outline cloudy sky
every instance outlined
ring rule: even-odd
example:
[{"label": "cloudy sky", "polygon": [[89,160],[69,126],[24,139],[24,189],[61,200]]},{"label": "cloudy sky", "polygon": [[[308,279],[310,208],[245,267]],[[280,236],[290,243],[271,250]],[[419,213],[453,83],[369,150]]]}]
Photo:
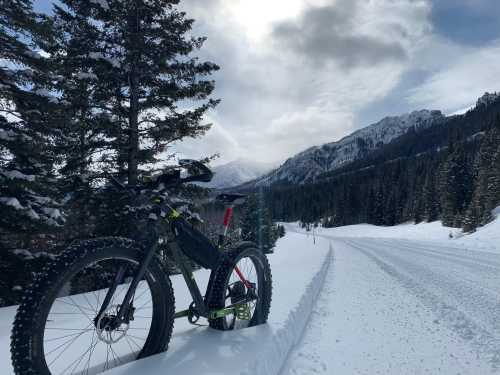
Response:
[{"label": "cloudy sky", "polygon": [[[175,149],[188,157],[199,157],[217,152],[222,155],[217,164],[239,158],[278,163],[310,146],[334,141],[387,115],[395,115],[421,108],[439,109],[448,114],[469,108],[484,91],[500,91],[500,7],[497,0],[183,0],[180,6],[197,20],[194,33],[209,37],[200,55],[219,64],[222,68],[215,76],[217,87],[215,95],[223,101],[207,118],[214,125],[204,138],[179,144]],[[35,0],[38,9],[47,9],[49,0]]]}]

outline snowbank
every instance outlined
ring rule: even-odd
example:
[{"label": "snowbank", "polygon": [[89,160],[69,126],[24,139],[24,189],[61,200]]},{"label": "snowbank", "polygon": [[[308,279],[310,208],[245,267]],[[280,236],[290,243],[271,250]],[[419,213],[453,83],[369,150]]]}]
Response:
[{"label": "snowbank", "polygon": [[[112,375],[163,375],[167,372],[179,375],[188,374],[235,374],[270,375],[279,373],[293,347],[299,342],[322,286],[333,256],[329,246],[329,240],[322,238],[313,243],[312,238],[295,233],[289,233],[279,241],[274,254],[269,256],[273,273],[273,300],[268,324],[237,331],[221,332],[210,329],[205,326],[192,326],[184,318],[175,322],[174,332],[168,352],[112,369],[106,373]],[[11,375],[12,371],[10,363],[9,346],[10,327],[15,311],[14,307],[0,309],[0,369],[2,374]],[[173,277],[177,310],[188,307],[190,299],[187,289],[180,277]],[[208,271],[196,272],[196,278],[200,285],[205,285],[208,278]]]},{"label": "snowbank", "polygon": [[[500,206],[493,211],[495,220],[482,227],[478,228],[476,232],[468,234],[463,233],[461,229],[443,226],[440,221],[416,224],[410,223],[406,223],[394,226],[377,226],[369,224],[362,224],[338,227],[334,228],[314,228],[314,235],[336,238],[342,237],[347,238],[400,238],[410,240],[441,242],[447,246],[486,252],[500,253]],[[288,232],[306,232],[296,223],[283,223]],[[311,230],[308,235],[313,236],[313,231]]]}]

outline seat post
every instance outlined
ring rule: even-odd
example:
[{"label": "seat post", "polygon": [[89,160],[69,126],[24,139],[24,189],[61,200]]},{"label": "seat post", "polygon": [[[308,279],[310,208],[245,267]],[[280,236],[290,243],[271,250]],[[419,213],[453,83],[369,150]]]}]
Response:
[{"label": "seat post", "polygon": [[226,205],[224,215],[222,232],[219,236],[218,241],[218,247],[221,248],[223,247],[224,243],[228,230],[231,219],[233,212],[233,204]]}]

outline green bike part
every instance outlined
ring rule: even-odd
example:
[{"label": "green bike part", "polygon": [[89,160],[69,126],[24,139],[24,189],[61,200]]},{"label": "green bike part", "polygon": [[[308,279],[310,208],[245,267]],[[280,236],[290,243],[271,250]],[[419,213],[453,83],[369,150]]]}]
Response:
[{"label": "green bike part", "polygon": [[244,304],[236,306],[234,308],[236,315],[237,318],[241,320],[250,320],[251,318],[251,313],[249,303],[244,303]]},{"label": "green bike part", "polygon": [[251,315],[250,308],[248,302],[240,302],[224,308],[216,310],[210,312],[210,319],[215,319],[222,318],[228,315],[234,314],[238,319],[245,320],[251,320]]},{"label": "green bike part", "polygon": [[189,309],[184,310],[180,311],[179,311],[174,314],[174,319],[186,317],[188,317],[189,313]]}]

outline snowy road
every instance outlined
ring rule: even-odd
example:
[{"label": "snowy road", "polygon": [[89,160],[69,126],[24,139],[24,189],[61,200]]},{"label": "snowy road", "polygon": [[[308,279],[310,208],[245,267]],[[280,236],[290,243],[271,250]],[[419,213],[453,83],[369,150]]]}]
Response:
[{"label": "snowy road", "polygon": [[315,373],[334,374],[479,374],[500,373],[500,255],[449,247],[439,243],[389,238],[343,238],[321,235],[332,240],[335,259],[306,331],[300,343],[291,354],[282,374],[311,374]]},{"label": "snowy road", "polygon": [[[342,375],[414,375],[426,374],[475,375],[500,374],[500,311],[500,250],[490,233],[498,233],[493,226],[474,237],[458,237],[459,242],[448,240],[448,229],[432,224],[435,228],[430,232],[428,223],[422,226],[407,225],[391,228],[381,228],[365,225],[320,230],[314,242],[312,234],[305,234],[295,225],[287,223],[287,235],[279,241],[275,254],[270,256],[274,279],[273,306],[268,324],[239,331],[219,332],[202,327],[193,327],[183,320],[176,321],[173,338],[168,352],[112,369],[106,373],[112,375],[160,375],[169,370],[179,374],[311,375],[315,374]],[[0,309],[0,374],[12,374],[8,355],[9,333],[15,307]],[[172,277],[179,307],[186,306],[191,300],[179,277]],[[207,272],[198,272],[196,278],[206,283]],[[478,248],[491,249],[496,252],[480,252]]]}]

